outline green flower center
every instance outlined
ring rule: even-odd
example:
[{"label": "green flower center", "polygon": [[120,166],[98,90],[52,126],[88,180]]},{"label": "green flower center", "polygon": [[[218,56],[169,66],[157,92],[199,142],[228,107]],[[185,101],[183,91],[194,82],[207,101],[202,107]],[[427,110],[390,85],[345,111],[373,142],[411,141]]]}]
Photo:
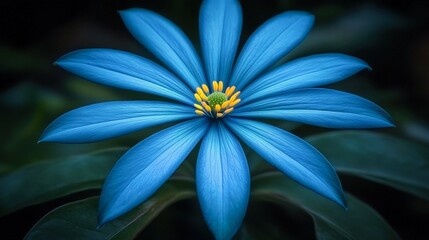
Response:
[{"label": "green flower center", "polygon": [[215,107],[217,104],[221,106],[222,106],[223,103],[227,101],[227,95],[221,92],[213,92],[208,96],[208,100],[209,106],[213,109],[215,109]]}]

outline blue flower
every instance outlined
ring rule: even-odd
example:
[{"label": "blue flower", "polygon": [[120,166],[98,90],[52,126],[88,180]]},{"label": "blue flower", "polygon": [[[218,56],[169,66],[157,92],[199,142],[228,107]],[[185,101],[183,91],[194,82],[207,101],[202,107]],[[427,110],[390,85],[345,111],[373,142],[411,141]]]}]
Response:
[{"label": "blue flower", "polygon": [[217,239],[230,239],[236,233],[244,217],[249,199],[250,177],[247,160],[237,137],[281,172],[306,187],[345,207],[345,201],[340,182],[333,167],[317,150],[303,140],[284,130],[252,119],[280,119],[331,128],[370,128],[389,127],[393,125],[388,114],[372,102],[348,93],[316,87],[340,81],[368,67],[362,60],[342,54],[320,54],[298,59],[274,68],[271,67],[293,49],[305,38],[313,24],[313,16],[305,12],[287,11],[268,20],[251,35],[236,58],[236,53],[242,25],[242,14],[239,2],[235,0],[205,0],[201,5],[199,26],[203,62],[185,34],[173,23],[156,13],[143,9],[132,9],[120,12],[123,21],[135,38],[158,58],[169,70],[147,59],[130,53],[108,49],[91,49],[75,51],[60,58],[55,64],[90,81],[110,86],[153,94],[174,100],[174,102],[150,101],[112,101],[85,106],[66,113],[49,125],[41,137],[41,141],[68,143],[81,143],[98,141],[115,137],[160,124],[176,121],[180,123],[154,134],[140,142],[119,159],[107,178],[102,190],[99,208],[99,221],[101,225],[129,211],[149,198],[174,172],[198,143],[202,140],[196,166],[196,180],[198,197],[205,220]]}]

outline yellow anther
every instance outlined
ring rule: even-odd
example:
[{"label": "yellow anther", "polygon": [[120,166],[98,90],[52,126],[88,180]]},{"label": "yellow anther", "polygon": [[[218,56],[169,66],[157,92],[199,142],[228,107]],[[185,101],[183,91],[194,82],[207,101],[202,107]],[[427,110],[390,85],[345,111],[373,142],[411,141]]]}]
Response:
[{"label": "yellow anther", "polygon": [[233,107],[241,101],[241,99],[237,99],[228,106]]},{"label": "yellow anther", "polygon": [[238,96],[241,92],[242,91],[238,91],[232,96],[235,97],[233,96],[237,97],[238,97]]},{"label": "yellow anther", "polygon": [[221,92],[223,91],[223,82],[221,81],[219,81],[218,86],[218,91]]},{"label": "yellow anther", "polygon": [[202,100],[207,101],[208,99],[208,98],[200,87],[198,87],[197,90],[198,95],[200,96]]},{"label": "yellow anther", "polygon": [[232,96],[231,97],[229,100],[230,102],[234,102],[238,96],[241,92],[239,91],[237,92]]},{"label": "yellow anther", "polygon": [[230,102],[231,101],[226,101],[223,103],[222,104],[221,108],[223,109],[227,108]]},{"label": "yellow anther", "polygon": [[235,109],[233,107],[226,109],[224,112],[224,114],[227,114],[233,111]]},{"label": "yellow anther", "polygon": [[199,102],[202,102],[202,100],[200,96],[196,93],[194,95],[195,99]]},{"label": "yellow anther", "polygon": [[220,112],[221,108],[222,107],[218,104],[216,104],[215,108],[216,112]]},{"label": "yellow anther", "polygon": [[195,113],[199,115],[204,115],[204,112],[200,110],[195,110]]},{"label": "yellow anther", "polygon": [[224,85],[223,81],[212,81],[212,89],[209,88],[210,85],[203,84],[199,87],[196,88],[196,92],[194,96],[197,101],[194,105],[195,109],[195,113],[199,115],[205,115],[212,118],[222,118],[227,114],[232,112],[237,104],[240,103],[241,99],[239,99],[240,91],[235,92],[236,88],[235,86],[226,87],[224,92]]},{"label": "yellow anther", "polygon": [[214,91],[218,91],[218,85],[217,81],[213,81],[213,89]]},{"label": "yellow anther", "polygon": [[194,107],[200,110],[203,110],[203,107],[202,106],[198,104],[194,104]]},{"label": "yellow anther", "polygon": [[209,89],[207,85],[205,84],[203,84],[202,87],[205,93],[209,93]]},{"label": "yellow anther", "polygon": [[206,111],[211,112],[211,108],[206,102],[202,102],[202,104]]},{"label": "yellow anther", "polygon": [[234,91],[235,91],[236,87],[234,86],[230,87],[225,93],[225,94],[227,97],[231,96]]}]

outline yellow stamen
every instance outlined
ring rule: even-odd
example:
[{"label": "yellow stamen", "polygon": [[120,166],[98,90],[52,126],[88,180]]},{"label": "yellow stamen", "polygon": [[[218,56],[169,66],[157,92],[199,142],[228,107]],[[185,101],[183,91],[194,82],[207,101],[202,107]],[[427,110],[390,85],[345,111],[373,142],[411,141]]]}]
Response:
[{"label": "yellow stamen", "polygon": [[226,96],[229,97],[230,97],[235,90],[236,88],[237,87],[233,86],[229,88],[225,93]]},{"label": "yellow stamen", "polygon": [[230,102],[231,101],[227,101],[223,103],[221,107],[223,109],[227,108]]},{"label": "yellow stamen", "polygon": [[230,108],[229,108],[223,112],[225,113],[223,114],[227,114],[233,111],[235,109],[232,107]]},{"label": "yellow stamen", "polygon": [[200,87],[198,87],[197,90],[198,95],[200,96],[202,100],[207,101],[208,99],[208,98]]},{"label": "yellow stamen", "polygon": [[236,100],[229,105],[231,107],[233,107],[241,101],[241,99],[238,99]]},{"label": "yellow stamen", "polygon": [[216,104],[215,108],[216,112],[220,112],[221,108],[222,107],[218,104]]},{"label": "yellow stamen", "polygon": [[212,89],[210,89],[209,85],[203,84],[199,87],[196,88],[196,92],[194,96],[197,101],[194,105],[195,109],[194,110],[197,115],[204,115],[208,117],[215,118],[221,118],[228,114],[232,112],[237,104],[241,102],[239,96],[241,92],[239,91],[235,92],[237,87],[233,86],[227,87],[224,92],[224,85],[223,81],[212,81]]},{"label": "yellow stamen", "polygon": [[219,81],[218,86],[218,91],[221,92],[223,91],[223,82],[221,81]]},{"label": "yellow stamen", "polygon": [[206,111],[211,112],[211,108],[206,102],[202,102],[202,104]]},{"label": "yellow stamen", "polygon": [[239,91],[235,93],[229,100],[230,102],[234,102],[238,96],[241,92]]},{"label": "yellow stamen", "polygon": [[199,102],[202,102],[202,100],[200,96],[196,93],[194,95],[195,99]]},{"label": "yellow stamen", "polygon": [[238,96],[241,92],[242,91],[238,91],[232,96],[235,97],[233,96],[237,97],[238,97]]},{"label": "yellow stamen", "polygon": [[214,91],[218,91],[218,85],[217,81],[213,81],[213,89]]},{"label": "yellow stamen", "polygon": [[202,87],[204,91],[206,94],[209,93],[209,89],[207,85],[205,84],[203,84]]},{"label": "yellow stamen", "polygon": [[194,107],[200,110],[203,110],[203,107],[202,106],[198,104],[194,104]]},{"label": "yellow stamen", "polygon": [[199,115],[204,115],[204,112],[200,110],[195,110],[195,113]]}]

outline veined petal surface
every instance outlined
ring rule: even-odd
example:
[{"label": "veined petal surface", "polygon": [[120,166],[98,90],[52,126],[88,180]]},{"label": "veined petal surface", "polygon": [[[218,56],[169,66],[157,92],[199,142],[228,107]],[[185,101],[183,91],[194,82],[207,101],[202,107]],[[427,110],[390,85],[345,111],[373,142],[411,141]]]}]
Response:
[{"label": "veined petal surface", "polygon": [[268,124],[250,120],[229,117],[226,122],[229,128],[237,135],[251,148],[272,165],[295,181],[344,207],[346,204],[341,185],[335,170],[329,162],[313,147],[303,140],[286,131]]},{"label": "veined petal surface", "polygon": [[242,13],[239,1],[235,0],[204,0],[200,10],[200,18],[199,22],[200,36],[203,54],[206,65],[206,69],[209,80],[220,80],[224,81],[229,79],[232,66],[234,61],[242,27]]},{"label": "veined petal surface", "polygon": [[258,78],[251,83],[249,85],[241,94],[242,100],[242,104],[257,99],[276,95],[281,92],[303,88],[315,87],[329,84],[343,80],[366,68],[369,68],[368,64],[360,59],[350,56],[342,54],[328,53],[330,54],[319,54],[301,58],[282,65]]},{"label": "veined petal surface", "polygon": [[239,142],[221,121],[214,122],[202,142],[197,162],[196,170],[197,188],[198,196],[204,217],[210,228],[217,239],[231,239],[240,227],[246,211],[249,197],[250,187],[250,176],[249,169],[245,155]]},{"label": "veined petal surface", "polygon": [[371,128],[390,127],[394,126],[389,115],[381,108],[370,101],[355,95],[344,92],[329,89],[313,88],[307,88],[288,92],[256,101],[240,107],[235,111],[230,114],[234,116],[261,118],[273,118],[294,121],[329,128]]},{"label": "veined petal surface", "polygon": [[299,11],[287,11],[272,18],[267,21],[254,32],[247,41],[242,50],[238,58],[233,71],[229,85],[235,85],[239,89],[243,89],[250,81],[256,77],[263,71],[274,64],[298,45],[306,37],[314,22],[314,17],[308,13]]},{"label": "veined petal surface", "polygon": [[192,108],[186,105],[155,101],[114,101],[94,104],[78,108],[68,112],[59,117],[49,125],[41,136],[40,141],[47,142],[76,143],[85,143],[98,141],[115,137],[136,131],[144,128],[169,122],[191,118],[195,116]]},{"label": "veined petal surface", "polygon": [[56,61],[56,64],[65,69],[88,80],[105,85],[124,89],[144,92],[169,98],[192,105],[194,101],[192,97],[193,93],[184,83],[168,71],[149,60],[139,56],[130,53],[117,50],[107,49],[87,49],[74,51],[62,57]]},{"label": "veined petal surface", "polygon": [[209,125],[206,118],[197,118],[176,125],[161,131],[147,138],[132,148],[119,159],[106,179],[101,194],[99,208],[99,224],[101,225],[129,211],[146,200],[170,177],[200,140],[206,132]]},{"label": "veined petal surface", "polygon": [[144,9],[135,8],[119,12],[126,26],[135,38],[165,64],[170,68],[185,82],[194,90],[203,83],[206,83],[201,62],[196,51],[191,42],[183,32],[182,30],[169,20],[154,12]]}]

